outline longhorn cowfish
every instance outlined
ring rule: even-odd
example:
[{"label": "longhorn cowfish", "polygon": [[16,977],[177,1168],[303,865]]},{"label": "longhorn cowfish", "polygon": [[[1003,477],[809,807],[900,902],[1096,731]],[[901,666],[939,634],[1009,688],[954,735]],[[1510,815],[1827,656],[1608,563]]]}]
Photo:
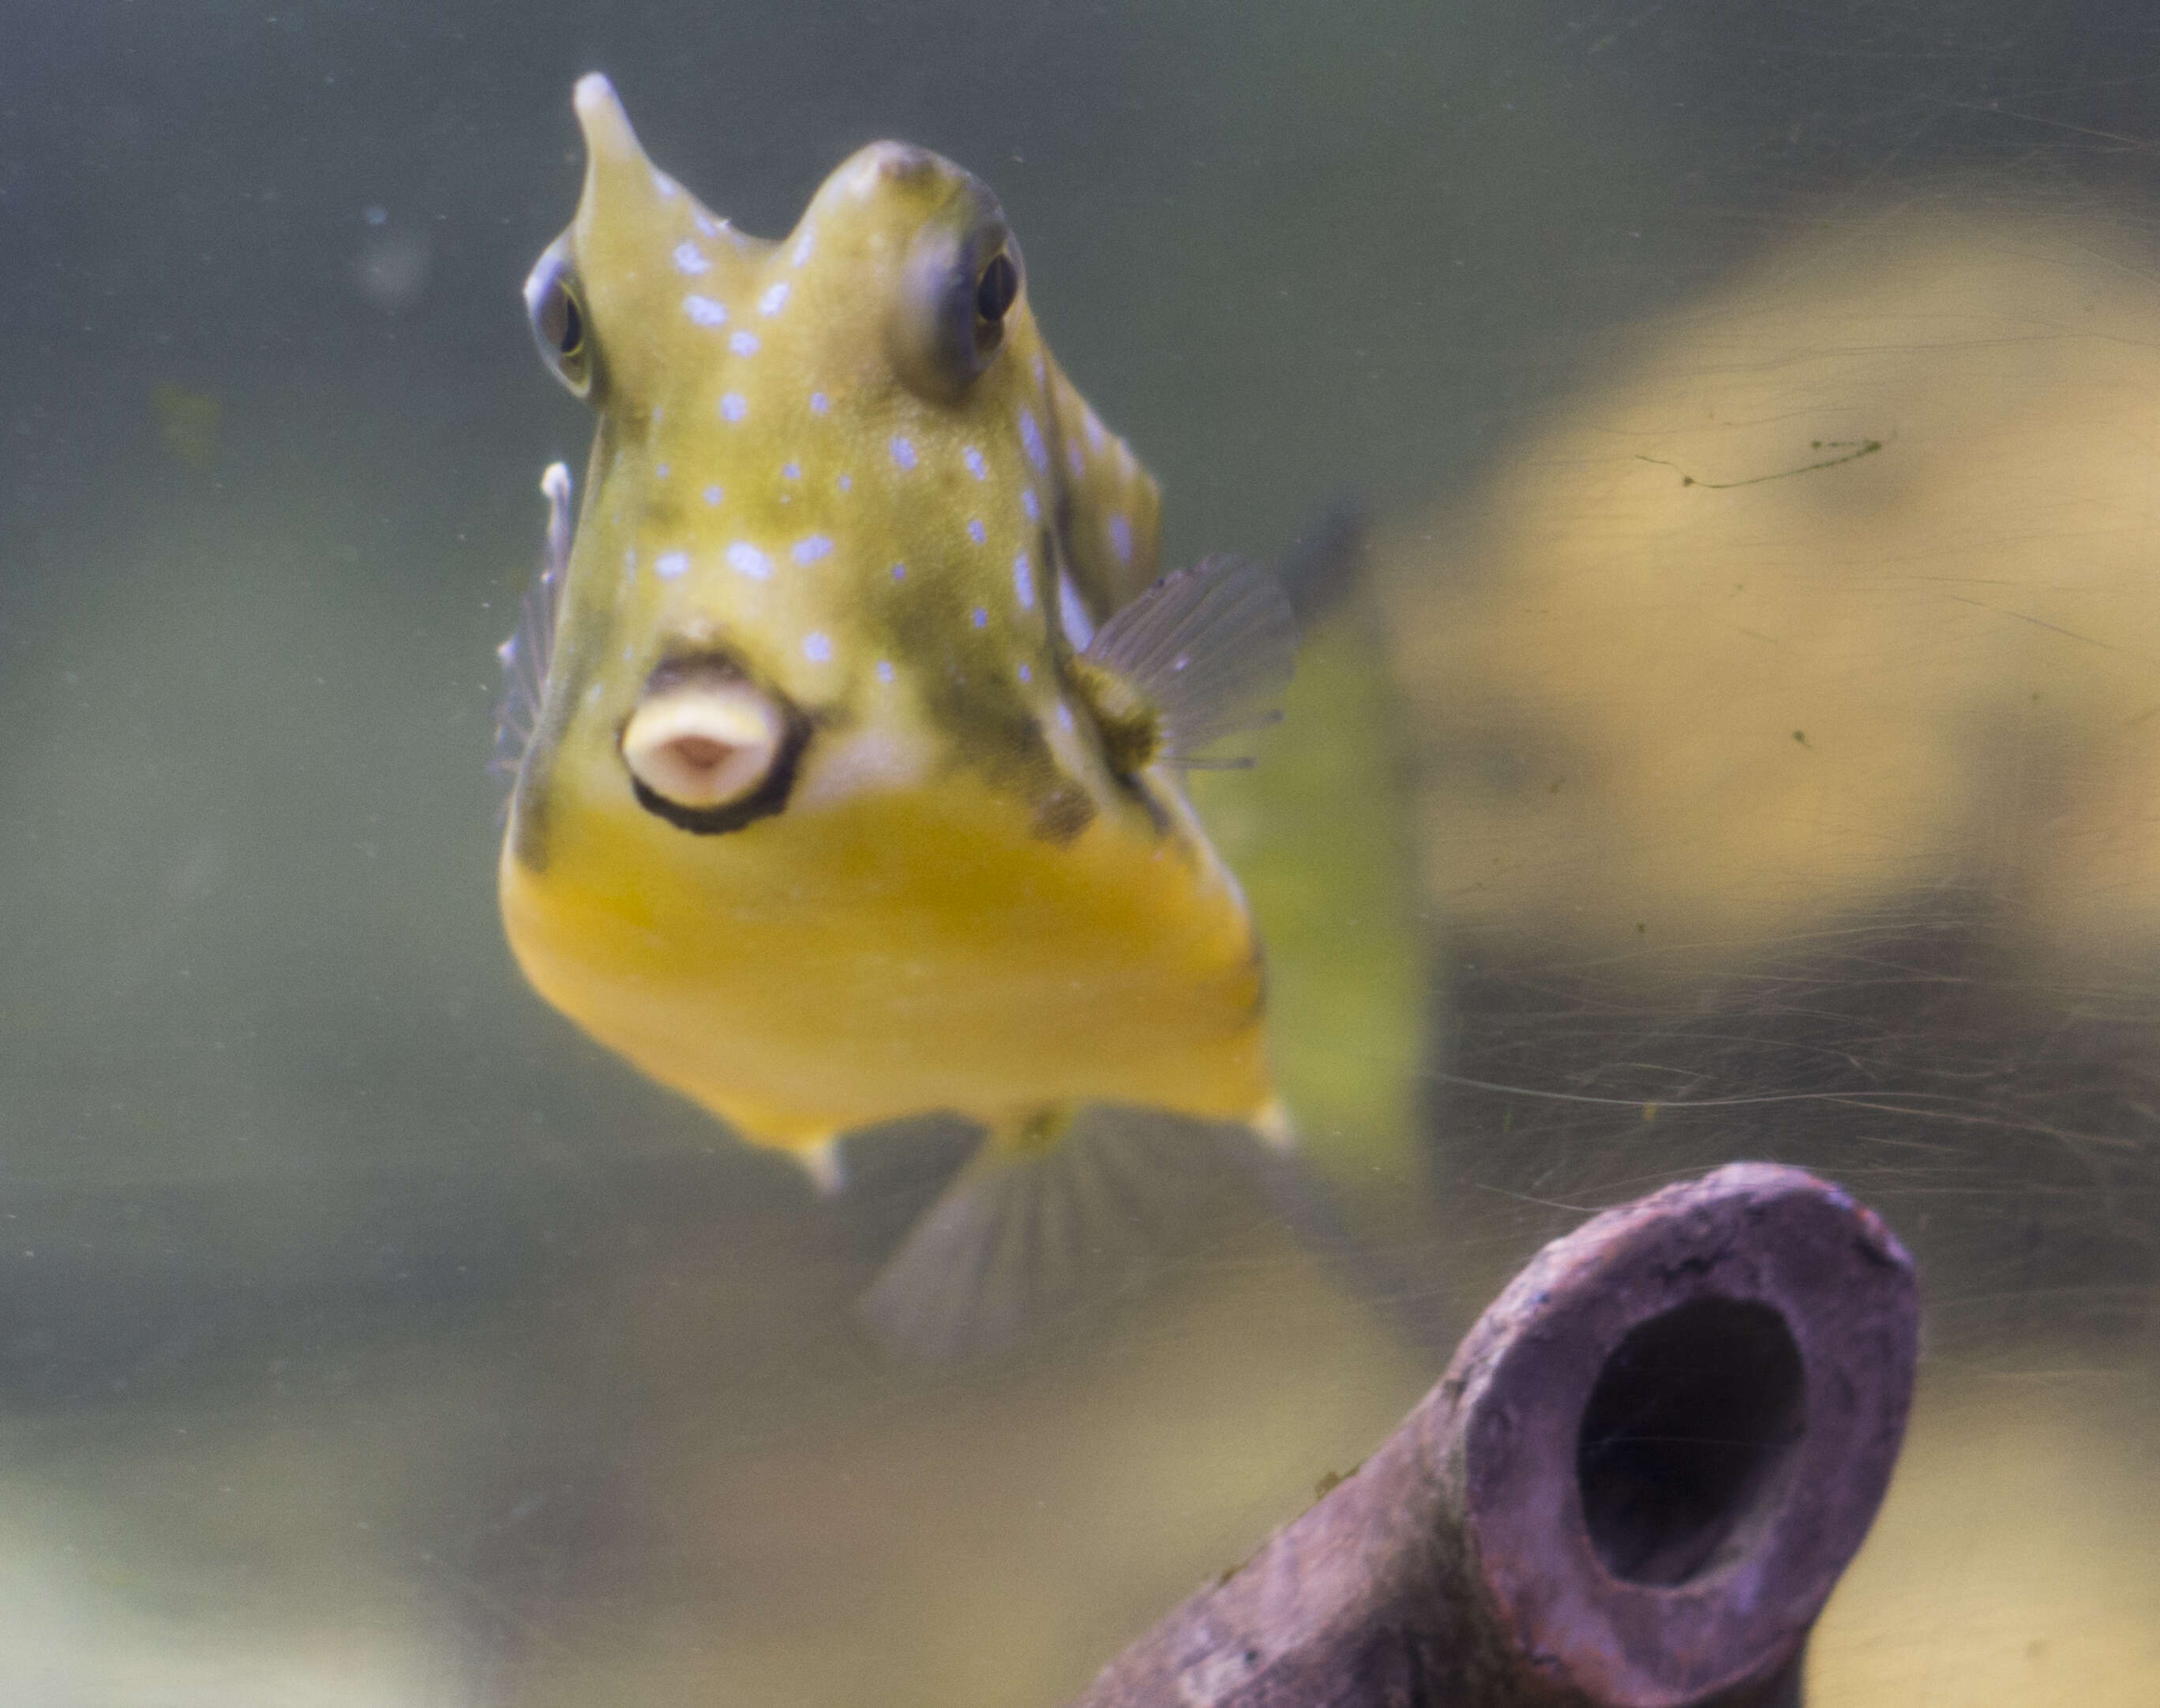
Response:
[{"label": "longhorn cowfish", "polygon": [[879,142],[840,164],[781,241],[746,237],[648,161],[608,80],[592,74],[575,87],[587,165],[574,221],[536,264],[524,295],[543,360],[596,418],[574,531],[568,474],[551,469],[548,558],[521,633],[505,646],[511,795],[500,864],[501,911],[517,963],[547,1001],[646,1072],[833,1185],[843,1136],[898,1118],[951,1111],[987,1129],[981,1150],[914,1233],[867,1302],[885,1339],[919,1352],[968,1352],[1008,1341],[1059,1216],[1031,1202],[1083,1105],[1140,1105],[1284,1138],[1287,1126],[1268,1067],[1261,949],[1239,889],[1189,806],[1179,776],[1223,737],[1264,721],[1290,673],[1294,630],[1287,601],[1264,571],[1220,558],[1156,579],[1157,486],[1061,372],[1036,328],[1020,248],[987,187],[926,149]]}]

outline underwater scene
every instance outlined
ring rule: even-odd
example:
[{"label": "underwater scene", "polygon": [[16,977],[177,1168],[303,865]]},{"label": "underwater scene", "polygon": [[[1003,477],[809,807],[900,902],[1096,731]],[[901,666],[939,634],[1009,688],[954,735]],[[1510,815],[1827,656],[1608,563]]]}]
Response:
[{"label": "underwater scene", "polygon": [[2160,1698],[2160,47],[2141,8],[1899,0],[1821,11],[1675,4],[528,4],[94,0],[16,10],[0,66],[0,267],[16,349],[0,383],[0,1702],[41,1708],[939,1708],[1056,1704],[1366,1460],[1511,1275],[1594,1212],[1742,1159],[1814,1170],[1880,1212],[1919,1269],[1919,1389],[1887,1500],[1808,1646],[1806,1701],[1861,1708],[2139,1708]]}]

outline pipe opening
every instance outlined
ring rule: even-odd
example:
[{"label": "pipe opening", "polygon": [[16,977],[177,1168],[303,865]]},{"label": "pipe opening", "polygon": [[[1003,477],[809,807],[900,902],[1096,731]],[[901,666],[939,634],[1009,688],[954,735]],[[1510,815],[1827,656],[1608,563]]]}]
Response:
[{"label": "pipe opening", "polygon": [[1758,1302],[1702,1297],[1640,1324],[1628,1334],[1602,1368],[1581,1417],[1576,1472],[1590,1539],[1600,1560],[1615,1577],[1664,1588],[1681,1585],[1745,1553],[1781,1503],[1803,1425],[1804,1374],[1798,1348],[1780,1313]]}]

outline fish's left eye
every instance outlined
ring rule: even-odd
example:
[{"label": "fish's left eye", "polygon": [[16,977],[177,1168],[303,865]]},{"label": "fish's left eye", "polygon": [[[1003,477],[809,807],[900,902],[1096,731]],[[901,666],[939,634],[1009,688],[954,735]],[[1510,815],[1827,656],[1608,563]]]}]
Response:
[{"label": "fish's left eye", "polygon": [[961,195],[944,217],[931,220],[915,236],[885,320],[885,350],[901,380],[917,394],[941,403],[957,401],[990,366],[1005,341],[1007,319],[1024,292],[1025,273],[1017,246],[987,189],[967,178]]},{"label": "fish's left eye", "polygon": [[574,273],[560,241],[545,252],[526,282],[524,295],[535,339],[543,361],[574,396],[587,397],[591,387],[592,366],[588,317],[580,302]]},{"label": "fish's left eye", "polygon": [[1009,253],[1001,251],[991,258],[978,278],[975,293],[975,310],[979,319],[993,327],[1000,323],[1017,297],[1019,287],[1018,271]]}]

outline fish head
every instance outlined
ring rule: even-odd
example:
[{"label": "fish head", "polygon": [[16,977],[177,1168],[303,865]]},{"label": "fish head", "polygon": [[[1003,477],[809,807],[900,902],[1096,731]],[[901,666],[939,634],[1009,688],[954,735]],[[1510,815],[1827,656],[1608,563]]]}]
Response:
[{"label": "fish head", "polygon": [[715,833],[866,788],[908,788],[963,770],[1048,825],[1070,828],[1130,798],[1109,776],[1085,719],[1074,718],[1074,657],[1096,624],[1153,576],[1155,485],[1059,373],[1036,327],[1021,253],[994,195],[977,178],[927,149],[885,141],[861,148],[833,172],[784,240],[746,237],[649,162],[607,80],[594,74],[575,91],[588,164],[575,219],[534,267],[525,296],[543,358],[598,419],[544,708],[521,776],[513,818],[539,815],[549,791],[619,797],[679,829]]}]

